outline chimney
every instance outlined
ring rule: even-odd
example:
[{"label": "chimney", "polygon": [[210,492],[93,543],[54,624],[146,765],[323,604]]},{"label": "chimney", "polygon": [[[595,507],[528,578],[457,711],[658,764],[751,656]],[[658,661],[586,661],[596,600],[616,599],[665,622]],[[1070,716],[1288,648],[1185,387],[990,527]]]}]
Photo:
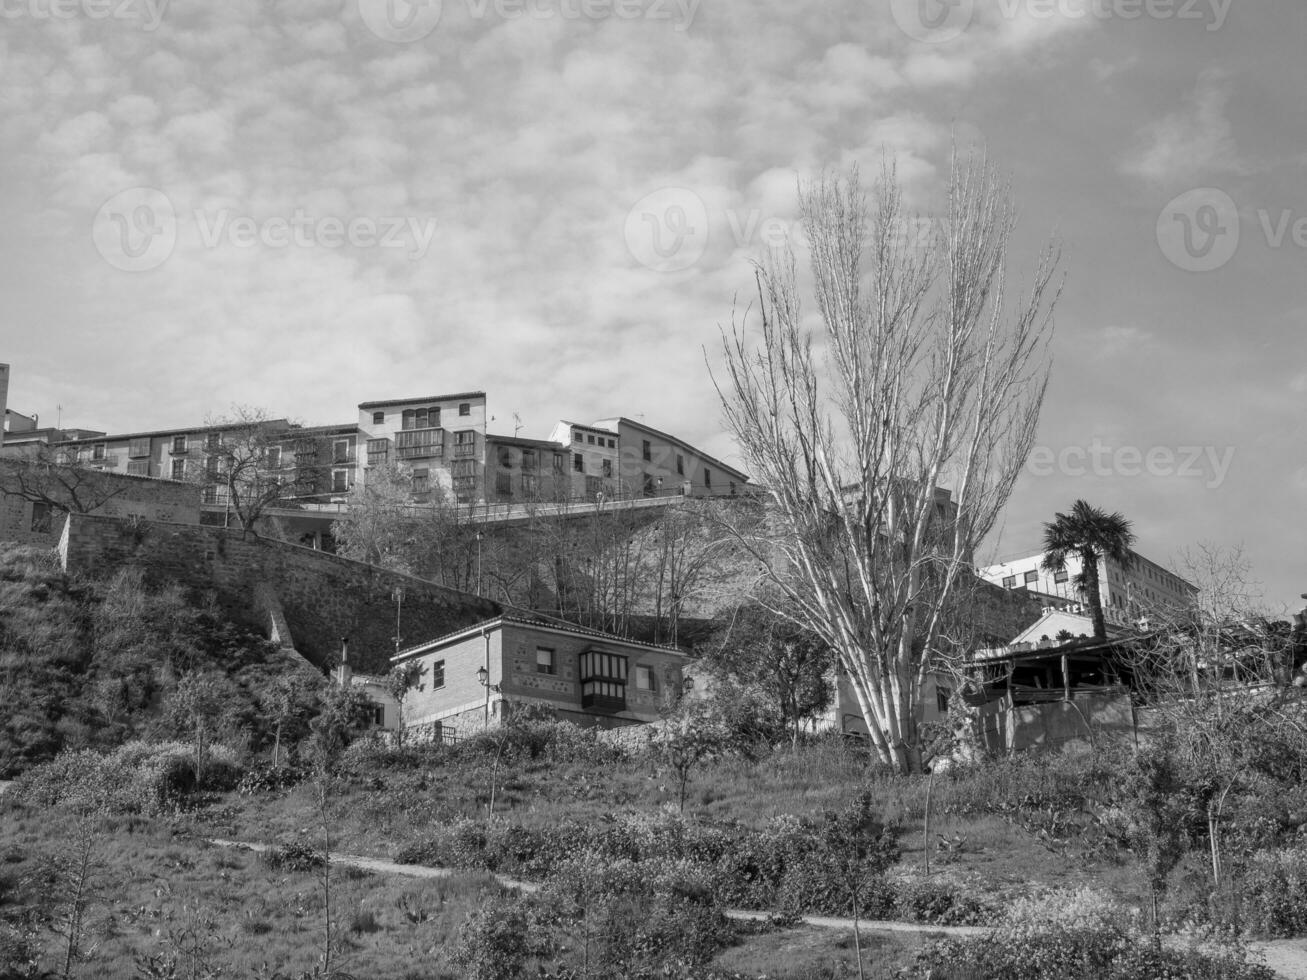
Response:
[{"label": "chimney", "polygon": [[343,688],[348,687],[352,679],[352,671],[349,663],[348,654],[349,637],[341,637],[341,655],[340,664],[337,671],[337,682]]}]

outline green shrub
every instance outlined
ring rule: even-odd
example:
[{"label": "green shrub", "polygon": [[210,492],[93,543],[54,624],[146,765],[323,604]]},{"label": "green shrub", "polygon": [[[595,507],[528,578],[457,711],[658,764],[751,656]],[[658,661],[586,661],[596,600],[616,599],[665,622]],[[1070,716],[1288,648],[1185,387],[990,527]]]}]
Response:
[{"label": "green shrub", "polygon": [[1161,949],[1148,938],[1117,928],[1054,928],[1039,931],[1011,930],[976,938],[942,940],[929,944],[916,954],[914,967],[898,972],[903,979],[928,975],[934,980],[1046,980],[1050,978],[1092,978],[1096,980],[1159,980],[1163,978],[1184,978],[1188,980],[1274,980],[1275,974],[1263,966],[1250,964],[1235,954],[1210,954],[1192,950]]},{"label": "green shrub", "polygon": [[242,795],[249,795],[279,791],[299,784],[310,776],[309,768],[300,764],[290,764],[275,766],[265,763],[248,768],[241,777],[235,789]]},{"label": "green shrub", "polygon": [[1299,848],[1257,853],[1242,863],[1232,885],[1243,927],[1250,933],[1270,938],[1287,938],[1307,936],[1307,848]]},{"label": "green shrub", "polygon": [[37,806],[59,806],[114,814],[131,813],[155,814],[173,808],[196,790],[224,791],[236,786],[241,772],[235,753],[223,746],[211,746],[201,780],[197,780],[193,753],[189,745],[172,742],[148,743],[135,740],[105,754],[89,750],[62,753],[18,778],[10,792],[15,801]]},{"label": "green shrub", "polygon": [[264,863],[274,870],[304,873],[323,868],[327,863],[327,856],[323,850],[310,842],[302,840],[297,840],[269,848],[262,856]]}]

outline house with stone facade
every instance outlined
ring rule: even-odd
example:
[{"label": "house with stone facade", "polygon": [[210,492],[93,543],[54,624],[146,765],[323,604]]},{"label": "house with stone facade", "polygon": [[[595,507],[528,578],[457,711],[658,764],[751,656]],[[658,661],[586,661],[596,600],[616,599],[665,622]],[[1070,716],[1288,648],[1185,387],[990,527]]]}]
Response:
[{"label": "house with stone facade", "polygon": [[507,613],[398,652],[391,660],[393,665],[418,664],[415,681],[404,702],[405,727],[437,738],[464,735],[497,724],[515,707],[533,705],[550,710],[555,716],[585,727],[616,728],[658,721],[661,707],[680,697],[691,658],[676,648],[645,643],[552,620]]}]

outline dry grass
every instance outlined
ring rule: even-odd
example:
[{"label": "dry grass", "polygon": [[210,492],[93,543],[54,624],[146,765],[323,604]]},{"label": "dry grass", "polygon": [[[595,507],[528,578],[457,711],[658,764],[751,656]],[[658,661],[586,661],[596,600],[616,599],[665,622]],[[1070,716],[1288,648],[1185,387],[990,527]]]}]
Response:
[{"label": "dry grass", "polygon": [[[141,957],[176,955],[179,947],[199,938],[203,957],[232,977],[269,976],[274,970],[295,975],[315,967],[322,952],[324,898],[319,875],[275,872],[252,852],[228,850],[177,837],[162,823],[114,820],[96,824],[92,857],[94,894],[88,915],[87,944],[95,948],[77,976],[134,977]],[[333,915],[340,939],[335,961],[342,969],[365,977],[458,978],[459,972],[443,964],[442,949],[471,911],[502,890],[488,875],[464,874],[441,880],[397,879],[339,867],[332,871]],[[0,899],[37,901],[35,893],[16,890],[17,884],[77,833],[74,823],[60,814],[11,808],[0,814],[0,854],[4,854]],[[47,934],[46,965],[53,967],[59,939]],[[57,886],[47,896],[62,899]]]}]

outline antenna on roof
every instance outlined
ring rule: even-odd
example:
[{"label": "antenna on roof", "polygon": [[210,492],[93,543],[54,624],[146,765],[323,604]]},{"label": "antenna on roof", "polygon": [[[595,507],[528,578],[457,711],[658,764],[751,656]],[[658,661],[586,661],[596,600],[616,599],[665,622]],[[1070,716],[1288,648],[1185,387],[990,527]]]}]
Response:
[{"label": "antenna on roof", "polygon": [[57,407],[57,420],[56,429],[61,428],[62,410],[62,406],[60,403]]},{"label": "antenna on roof", "polygon": [[513,412],[513,418],[515,423],[514,430],[514,438],[516,438],[521,428],[524,427],[520,414],[517,412]]}]

